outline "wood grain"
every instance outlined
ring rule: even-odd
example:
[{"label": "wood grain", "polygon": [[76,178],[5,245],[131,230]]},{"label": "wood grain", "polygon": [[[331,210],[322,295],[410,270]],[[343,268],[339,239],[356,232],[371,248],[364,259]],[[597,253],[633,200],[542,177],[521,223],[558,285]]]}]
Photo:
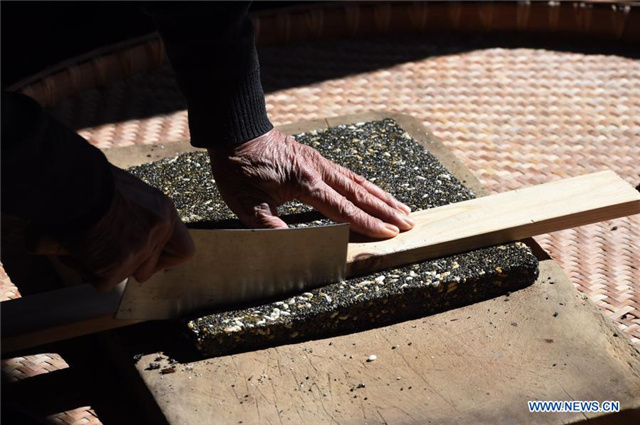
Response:
[{"label": "wood grain", "polygon": [[349,244],[347,258],[347,275],[351,276],[476,249],[597,222],[640,213],[640,194],[612,171],[604,171],[484,197],[427,210],[416,212],[411,215],[417,222],[415,228],[388,240]]},{"label": "wood grain", "polygon": [[[150,351],[134,366],[169,424],[274,424],[520,424],[525,423],[564,424],[596,419],[602,413],[529,413],[526,400],[621,400],[622,413],[603,417],[604,423],[635,424],[640,417],[640,358],[637,350],[587,299],[577,293],[558,265],[551,260],[540,262],[540,276],[535,284],[512,294],[424,318],[358,333],[255,351],[170,365],[166,356],[157,363],[156,358],[164,351],[161,345]],[[123,357],[131,363],[131,354],[143,351],[138,347],[132,347]],[[173,366],[176,373],[163,374],[159,371]],[[148,370],[149,364],[160,364],[160,370]],[[371,354],[378,356],[374,362],[366,362]]]},{"label": "wood grain", "polygon": [[137,321],[116,320],[113,316],[119,304],[125,285],[123,281],[112,292],[105,294],[97,292],[92,286],[86,284],[68,287],[40,293],[17,299],[5,301],[1,303],[2,342],[1,349],[2,354],[8,353],[44,344],[138,323]]}]

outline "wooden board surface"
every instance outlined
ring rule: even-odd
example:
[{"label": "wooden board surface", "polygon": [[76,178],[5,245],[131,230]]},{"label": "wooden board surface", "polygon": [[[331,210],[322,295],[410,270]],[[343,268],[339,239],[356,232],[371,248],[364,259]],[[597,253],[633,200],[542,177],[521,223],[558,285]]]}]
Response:
[{"label": "wooden board surface", "polygon": [[[620,400],[629,421],[640,419],[640,360],[638,352],[592,304],[576,291],[553,260],[541,262],[541,276],[535,284],[513,294],[429,317],[356,334],[176,365],[176,373],[163,375],[157,370],[146,370],[159,353],[146,354],[136,365],[139,374],[170,424],[312,424],[448,424],[471,423],[505,424],[528,423],[568,423],[595,416],[590,414],[533,414],[528,412],[527,400]],[[378,356],[374,362],[366,362],[372,354]],[[166,359],[158,362],[163,368],[168,366]]]},{"label": "wooden board surface", "polygon": [[[620,400],[624,412],[613,416],[599,416],[599,423],[636,423],[640,417],[640,359],[638,351],[592,303],[580,295],[555,263],[546,259],[541,262],[541,276],[534,285],[511,295],[425,318],[356,334],[176,365],[177,373],[162,375],[156,370],[145,370],[161,350],[145,355],[136,365],[137,375],[145,389],[145,396],[151,395],[165,420],[171,424],[216,423],[243,424],[326,423],[357,424],[492,423],[558,423],[579,422],[595,415],[588,414],[529,414],[526,405],[527,399],[585,400]],[[290,134],[337,125],[392,117],[479,196],[487,193],[467,168],[441,144],[429,135],[419,122],[408,116],[374,113],[284,126],[282,130]],[[116,162],[123,158],[132,165],[130,153],[115,150],[107,155]],[[546,255],[533,240],[527,242],[541,259]],[[128,347],[124,347],[125,359],[131,364]],[[374,362],[365,362],[372,353],[378,357]],[[365,386],[352,391],[361,381]],[[136,159],[144,162],[146,154]]]}]

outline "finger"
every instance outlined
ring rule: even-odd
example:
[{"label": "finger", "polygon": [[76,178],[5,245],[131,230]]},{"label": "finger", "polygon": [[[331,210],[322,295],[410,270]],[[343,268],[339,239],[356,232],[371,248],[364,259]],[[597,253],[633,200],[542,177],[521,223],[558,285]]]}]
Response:
[{"label": "finger", "polygon": [[150,255],[132,275],[138,282],[143,283],[150,279],[156,271],[159,271],[158,266],[161,253],[156,251]]},{"label": "finger", "polygon": [[353,231],[375,238],[390,238],[395,236],[399,233],[399,229],[392,224],[386,223],[379,219],[369,215],[357,207],[350,201],[338,193],[319,178],[309,190],[300,195],[300,201],[308,204],[314,207],[328,218],[337,222],[349,222]]},{"label": "finger", "polygon": [[174,219],[173,230],[170,238],[163,248],[159,260],[158,269],[157,271],[179,265],[191,259],[195,253],[195,244],[187,228],[181,220],[176,216]]},{"label": "finger", "polygon": [[361,186],[370,193],[391,207],[398,210],[406,215],[410,214],[411,210],[408,206],[398,200],[390,194],[379,187],[362,176],[345,167],[343,167],[323,157],[316,151],[312,157],[316,164],[320,165],[323,176],[328,177],[338,173],[342,174],[357,184]]},{"label": "finger", "polygon": [[398,210],[407,215],[411,213],[410,207],[399,201],[393,196],[365,178],[350,170],[344,167],[339,167],[341,172],[350,179],[381,200],[391,207]]},{"label": "finger", "polygon": [[325,175],[325,182],[339,193],[343,195],[361,209],[369,214],[382,220],[387,223],[390,223],[402,230],[410,230],[416,222],[404,213],[384,202],[379,198],[373,195],[363,187],[342,173],[336,172]]},{"label": "finger", "polygon": [[80,265],[78,269],[85,280],[93,286],[98,292],[105,293],[110,291],[117,285],[131,276],[140,262],[139,256],[130,253],[129,255],[119,256],[116,258],[112,258],[108,261],[106,266],[99,267],[95,267]]},{"label": "finger", "polygon": [[169,226],[158,226],[149,236],[149,246],[140,253],[137,258],[132,260],[133,270],[129,275],[134,277],[138,281],[142,283],[150,279],[155,273],[183,263],[190,259],[196,250],[192,239],[185,225],[176,217],[172,230],[168,231]]},{"label": "finger", "polygon": [[106,266],[93,269],[92,278],[88,281],[100,292],[105,293],[110,291],[121,282],[132,276],[137,267],[142,262],[140,254],[130,252],[127,254],[110,258]]},{"label": "finger", "polygon": [[259,203],[253,207],[253,214],[249,220],[252,228],[267,228],[271,229],[284,228],[288,228],[288,225],[281,219],[277,215],[277,209],[274,207],[266,203]]},{"label": "finger", "polygon": [[368,192],[381,199],[391,206],[407,215],[411,213],[411,208],[407,205],[399,201],[394,197],[390,194],[378,186],[363,177],[356,175],[362,179],[362,182],[359,182],[360,185],[365,188]]},{"label": "finger", "polygon": [[253,197],[247,197],[239,201],[235,199],[230,199],[227,203],[230,208],[235,212],[241,222],[246,226],[250,228],[264,228],[269,229],[284,228],[288,228],[287,224],[277,216],[277,208],[269,203],[263,202]]},{"label": "finger", "polygon": [[165,236],[160,239],[156,239],[151,248],[146,250],[147,255],[143,260],[138,263],[139,264],[136,270],[131,274],[137,281],[142,283],[150,279],[155,272],[159,271],[158,267],[163,248],[166,243],[167,239]]},{"label": "finger", "polygon": [[263,201],[268,196],[259,192],[248,195],[246,194],[239,196],[235,194],[227,193],[221,190],[222,197],[227,205],[237,216],[240,221],[246,226],[250,228],[288,228],[287,224],[277,216],[277,208],[273,204]]}]

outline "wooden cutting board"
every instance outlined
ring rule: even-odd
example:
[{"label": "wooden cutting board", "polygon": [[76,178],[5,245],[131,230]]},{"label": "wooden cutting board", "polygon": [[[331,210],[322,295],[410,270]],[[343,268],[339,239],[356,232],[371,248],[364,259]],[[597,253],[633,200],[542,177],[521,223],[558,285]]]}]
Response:
[{"label": "wooden cutting board", "polygon": [[[155,344],[157,352],[147,352],[135,364],[135,377],[153,399],[152,414],[155,423],[160,418],[170,424],[301,424],[361,423],[376,424],[471,423],[574,423],[598,416],[598,423],[636,423],[640,418],[640,353],[586,297],[578,293],[561,269],[532,240],[528,242],[540,260],[540,278],[531,286],[512,294],[432,316],[354,334],[221,357],[171,364],[162,344]],[[285,126],[284,131],[292,134],[347,123],[393,118],[417,140],[430,150],[440,161],[479,195],[486,193],[468,170],[413,118],[389,114],[366,114]],[[529,413],[527,400],[619,400],[622,407],[622,413],[608,415],[585,413]],[[154,160],[164,156],[161,149],[138,146],[131,149],[116,149],[107,155],[122,166],[135,164],[139,159]],[[120,339],[119,353],[129,369],[132,355],[143,350],[144,342]],[[178,145],[171,147],[171,155],[181,151]],[[149,369],[153,362],[161,369]]]}]

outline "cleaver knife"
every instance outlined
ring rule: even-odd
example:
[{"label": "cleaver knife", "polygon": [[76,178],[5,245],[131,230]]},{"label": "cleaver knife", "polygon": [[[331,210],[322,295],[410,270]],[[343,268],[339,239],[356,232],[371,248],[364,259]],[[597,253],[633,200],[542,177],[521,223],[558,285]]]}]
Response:
[{"label": "cleaver knife", "polygon": [[235,305],[244,305],[278,296],[284,296],[343,280],[345,275],[349,230],[348,223],[318,227],[283,229],[189,229],[196,247],[195,257],[182,265],[157,273],[144,283],[129,278],[115,318],[123,320],[153,320],[170,319],[201,311],[210,312],[217,308],[226,310]]}]

